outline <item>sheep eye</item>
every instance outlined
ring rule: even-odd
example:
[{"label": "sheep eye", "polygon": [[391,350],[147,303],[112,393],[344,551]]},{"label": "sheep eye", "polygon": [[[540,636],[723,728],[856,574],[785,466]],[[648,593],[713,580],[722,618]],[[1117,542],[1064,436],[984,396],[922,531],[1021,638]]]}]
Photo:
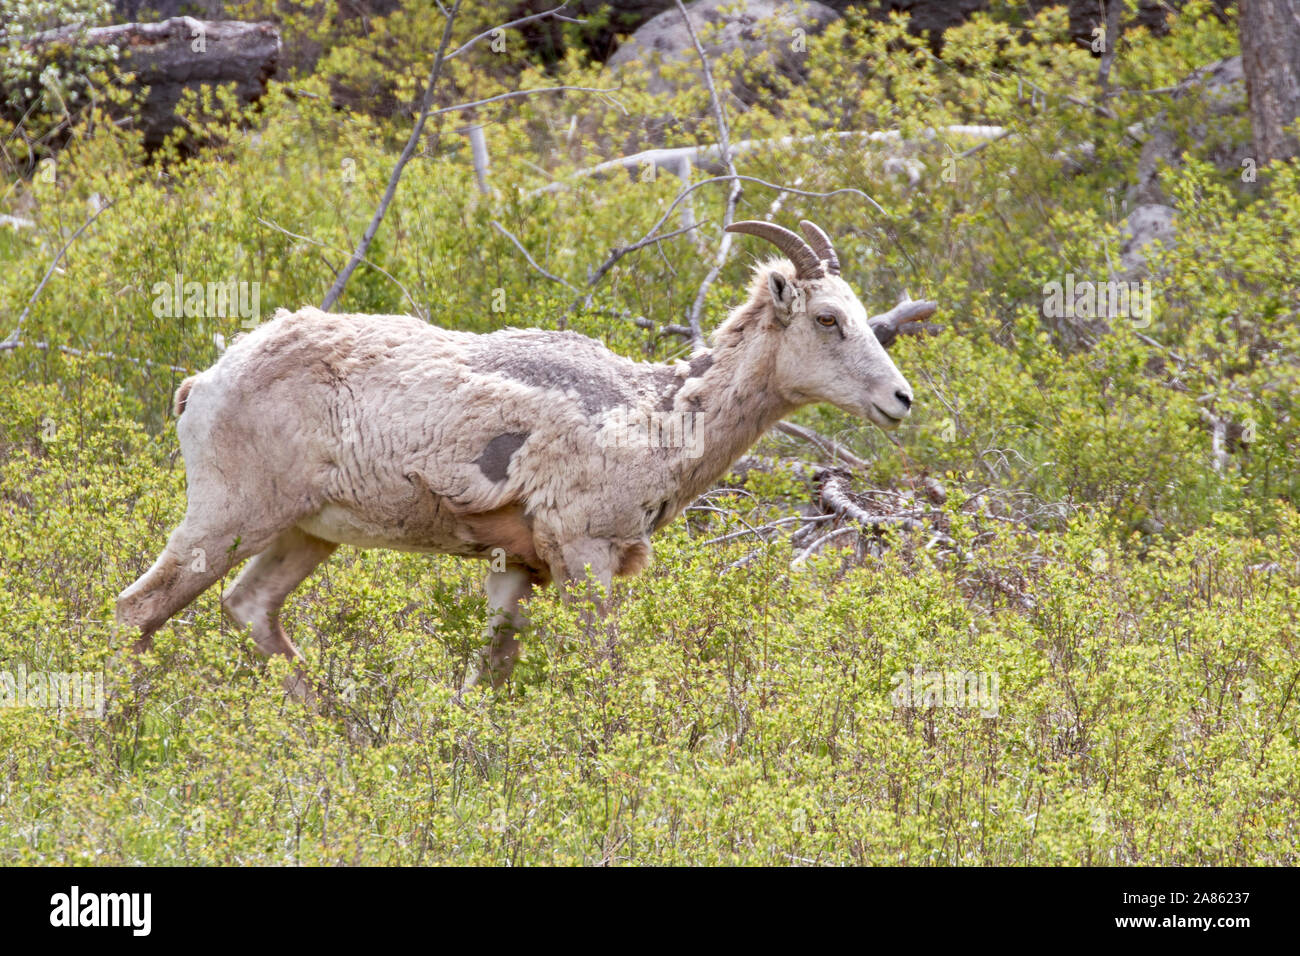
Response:
[{"label": "sheep eye", "polygon": [[837,324],[837,319],[835,315],[831,314],[820,314],[816,317],[816,321],[821,325],[828,328],[833,327]]}]

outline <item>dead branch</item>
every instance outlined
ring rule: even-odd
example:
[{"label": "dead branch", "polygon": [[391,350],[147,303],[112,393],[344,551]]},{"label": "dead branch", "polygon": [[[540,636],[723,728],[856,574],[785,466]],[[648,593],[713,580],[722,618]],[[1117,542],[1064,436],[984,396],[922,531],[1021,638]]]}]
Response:
[{"label": "dead branch", "polygon": [[629,310],[602,309],[593,310],[591,314],[608,316],[630,321],[639,328],[655,332],[657,337],[668,335],[678,336],[689,339],[691,335],[690,329],[682,325],[674,324],[659,326],[649,319],[643,316],[634,314]]},{"label": "dead branch", "polygon": [[724,214],[722,239],[713,265],[698,289],[697,294],[687,316],[687,324],[691,331],[692,343],[695,348],[703,347],[704,341],[700,319],[708,289],[716,279],[727,260],[732,244],[733,234],[726,231],[728,226],[733,222],[736,207],[742,188],[731,153],[729,129],[722,104],[715,87],[710,63],[682,1],[676,0],[676,4],[699,57],[715,120],[718,129],[721,154],[727,172],[733,179]]},{"label": "dead branch", "polygon": [[[459,11],[462,0],[457,1],[447,13],[443,32],[431,71],[421,100],[420,111],[409,138],[391,173],[383,196],[360,242],[328,291],[321,307],[327,311],[338,301],[352,273],[364,258],[393,199],[404,168],[416,152],[429,117],[455,111],[465,110],[513,97],[565,90],[577,90],[607,93],[613,90],[572,87],[553,87],[507,93],[477,101],[437,109],[433,108],[434,93],[447,57],[446,53],[455,19]],[[469,41],[471,45],[481,37]]]},{"label": "dead branch", "polygon": [[498,32],[524,25],[528,23],[548,18],[553,18],[572,23],[583,23],[587,21],[564,16],[561,12],[568,6],[567,1],[550,10],[520,18],[492,28],[477,35],[447,55],[444,59],[448,60],[453,59],[468,51],[483,40],[491,37]]},{"label": "dead branch", "polygon": [[15,329],[2,345],[7,345],[11,348],[16,346],[20,341],[22,325],[34,303],[41,293],[69,248],[84,231],[104,212],[115,204],[116,200],[111,200],[97,207],[85,222],[78,228],[59,250],[18,318]]},{"label": "dead branch", "polygon": [[957,154],[957,158],[961,159],[968,158],[978,153],[989,146],[1013,135],[1014,131],[1010,129],[1006,129],[997,135],[989,139],[983,141]]},{"label": "dead branch", "polygon": [[1225,440],[1227,429],[1227,425],[1225,421],[1202,406],[1199,410],[1200,417],[1211,428],[1211,463],[1215,474],[1221,474],[1224,470],[1228,461],[1228,455],[1225,449]]},{"label": "dead branch", "polygon": [[803,566],[809,557],[831,540],[847,534],[857,534],[859,529],[851,527],[844,527],[829,532],[816,539],[813,543],[803,550],[792,560],[790,565],[792,569]]},{"label": "dead branch", "polygon": [[[367,258],[361,257],[360,261],[392,281],[402,292],[417,316],[428,321],[428,316],[420,307],[407,288],[398,280],[387,271]],[[348,253],[313,238],[292,232],[272,221],[256,216],[256,221],[266,226],[274,229],[292,238],[300,240],[327,250],[344,254]]]},{"label": "dead branch", "polygon": [[[573,174],[572,178],[581,179],[604,174],[616,170],[635,172],[648,166],[665,171],[684,179],[694,167],[718,167],[723,156],[721,143],[701,146],[655,148],[605,161]],[[744,153],[760,149],[784,150],[826,142],[854,142],[900,144],[904,142],[899,130],[844,131],[758,140],[742,140],[729,144],[728,151],[732,160]],[[926,129],[921,136],[927,139],[936,139],[942,134],[980,139],[1000,139],[1012,133],[1003,126],[951,125],[937,129]],[[530,196],[559,191],[571,185],[571,180],[559,180],[533,191]]]},{"label": "dead branch", "polygon": [[764,534],[777,530],[782,526],[796,521],[815,524],[835,519],[835,515],[818,515],[814,516],[792,515],[777,519],[757,528],[749,528],[723,535],[701,542],[702,546],[720,543],[751,535],[762,538]]},{"label": "dead branch", "polygon": [[490,224],[512,242],[519,251],[523,254],[529,265],[533,267],[538,273],[550,280],[561,284],[575,293],[580,291],[566,280],[547,271],[536,262],[518,238],[511,233],[498,221],[493,219]]},{"label": "dead branch", "polygon": [[929,300],[920,300],[914,301],[906,298],[887,312],[869,318],[868,322],[882,346],[889,348],[899,334],[915,334],[927,330],[926,326],[916,324],[933,315],[937,310],[937,303]]},{"label": "dead branch", "polygon": [[415,154],[422,137],[425,125],[432,111],[434,92],[441,73],[454,22],[463,0],[456,0],[455,4],[447,14],[442,35],[421,102],[420,112],[414,125],[410,136],[391,173],[383,196],[360,242],[328,291],[321,306],[322,310],[329,310],[337,302],[353,272],[367,252],[394,196],[403,171],[406,165]]},{"label": "dead branch", "polygon": [[569,311],[581,305],[589,305],[593,294],[592,289],[622,257],[647,245],[665,240],[699,227],[708,221],[693,223],[671,233],[660,235],[655,235],[683,200],[697,189],[713,183],[739,181],[750,182],[785,193],[815,198],[826,198],[844,193],[851,193],[861,196],[882,212],[885,212],[868,194],[856,188],[844,187],[826,192],[816,192],[798,189],[787,185],[776,184],[754,177],[739,175],[733,175],[708,178],[683,189],[642,239],[630,245],[614,249],[606,260],[593,274],[587,285],[588,291],[571,305]]},{"label": "dead branch", "polygon": [[649,245],[659,243],[693,230],[705,224],[708,220],[691,224],[669,233],[654,236],[655,231],[665,222],[666,216],[657,223],[645,237],[630,245],[618,247],[611,251],[604,263],[592,274],[587,283],[587,292],[579,296],[569,307],[568,312],[580,306],[589,306],[593,295],[591,290],[618,261],[625,256]]},{"label": "dead branch", "polygon": [[922,523],[910,515],[897,515],[871,514],[850,499],[847,477],[827,470],[823,474],[820,498],[823,505],[835,513],[855,521],[873,531],[878,532],[887,527],[901,527],[907,530],[916,530],[923,527]]},{"label": "dead branch", "polygon": [[[454,112],[469,110],[492,103],[522,97],[545,93],[558,92],[587,92],[608,94],[618,92],[619,88],[594,88],[564,85],[513,91],[500,94],[480,100],[457,104],[431,111],[428,115],[434,116]],[[626,115],[627,111],[615,97],[609,97]]]},{"label": "dead branch", "polygon": [[48,343],[44,341],[17,341],[8,339],[0,343],[0,351],[7,351],[23,347],[33,348],[42,351],[56,351],[77,357],[89,357],[129,363],[140,367],[161,369],[179,374],[190,375],[196,372],[195,368],[177,366],[148,359],[140,359],[109,352],[103,352]]},{"label": "dead branch", "polygon": [[781,421],[776,426],[776,430],[814,445],[833,462],[837,460],[858,469],[865,469],[869,463],[855,455],[840,443],[809,428],[786,421]]}]

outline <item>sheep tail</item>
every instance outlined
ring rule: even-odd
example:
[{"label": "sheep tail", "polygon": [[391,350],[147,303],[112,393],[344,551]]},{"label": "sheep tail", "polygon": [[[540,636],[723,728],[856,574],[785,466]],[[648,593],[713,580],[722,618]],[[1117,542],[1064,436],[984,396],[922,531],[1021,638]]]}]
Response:
[{"label": "sheep tail", "polygon": [[185,410],[188,398],[195,380],[196,376],[190,376],[184,380],[177,389],[174,395],[173,406],[173,415],[179,418]]}]

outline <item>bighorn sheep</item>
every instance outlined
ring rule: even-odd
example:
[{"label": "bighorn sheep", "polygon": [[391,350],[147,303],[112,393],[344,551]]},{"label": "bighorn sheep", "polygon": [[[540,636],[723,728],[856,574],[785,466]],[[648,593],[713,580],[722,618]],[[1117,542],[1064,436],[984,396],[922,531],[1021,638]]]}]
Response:
[{"label": "bighorn sheep", "polygon": [[[910,412],[914,394],[883,348],[897,330],[899,310],[872,321],[844,279],[830,239],[813,223],[800,222],[808,241],[775,224],[749,221],[727,227],[771,241],[788,257],[756,265],[748,298],[717,328],[712,346],[672,365],[634,362],[575,332],[510,329],[484,334],[445,330],[408,316],[326,314],[311,307],[275,318],[235,342],[215,365],[181,383],[173,403],[188,482],[188,510],[155,563],[117,601],[117,621],[139,632],[136,650],[147,650],[157,629],[245,557],[253,557],[222,596],[222,606],[267,655],[300,656],[278,621],[283,601],[340,543],[493,559],[500,563],[488,576],[489,642],[466,688],[486,669],[495,687],[509,676],[518,653],[523,601],[535,585],[592,576],[608,589],[612,576],[634,574],[648,562],[651,534],[678,516],[777,420],[809,402],[827,401],[891,430]],[[916,303],[903,322],[930,315],[934,303]]]}]

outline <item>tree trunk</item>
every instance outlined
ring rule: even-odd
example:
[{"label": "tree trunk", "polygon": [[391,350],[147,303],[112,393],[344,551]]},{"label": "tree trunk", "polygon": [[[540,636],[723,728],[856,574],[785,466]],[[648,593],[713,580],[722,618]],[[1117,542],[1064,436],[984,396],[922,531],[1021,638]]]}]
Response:
[{"label": "tree trunk", "polygon": [[1300,0],[1241,0],[1239,17],[1239,30],[1256,159],[1260,165],[1276,159],[1284,159],[1300,154],[1300,144],[1295,135],[1284,134],[1284,129],[1300,117]]}]

